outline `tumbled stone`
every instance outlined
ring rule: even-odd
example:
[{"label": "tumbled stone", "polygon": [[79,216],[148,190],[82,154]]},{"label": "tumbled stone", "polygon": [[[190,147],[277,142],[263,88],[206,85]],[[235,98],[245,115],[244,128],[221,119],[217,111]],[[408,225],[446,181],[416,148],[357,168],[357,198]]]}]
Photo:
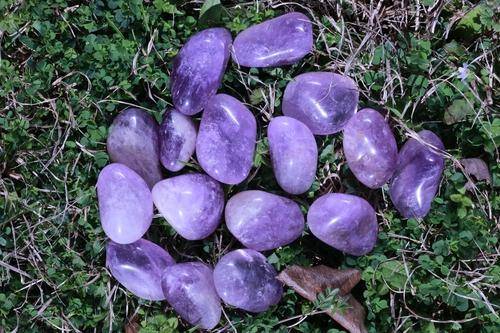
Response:
[{"label": "tumbled stone", "polygon": [[291,194],[300,194],[306,192],[311,186],[314,180],[316,172],[318,151],[315,139],[308,127],[299,121],[293,118],[283,116],[274,118],[270,122],[267,130],[271,159],[275,177],[282,189]]},{"label": "tumbled stone", "polygon": [[178,176],[166,179],[156,184],[152,191],[153,198],[154,202],[160,213],[175,230],[183,237],[189,240],[199,240],[205,238],[215,231],[221,220],[224,204],[224,193],[220,184],[209,176],[197,173],[192,173]]},{"label": "tumbled stone", "polygon": [[378,226],[374,209],[371,206],[367,201],[359,197],[353,195],[336,193],[330,193],[317,198],[310,207],[307,217],[307,223],[312,234],[327,244],[341,251],[351,255],[360,256],[365,254],[371,251],[376,243],[378,232]]},{"label": "tumbled stone", "polygon": [[132,293],[137,296],[144,299],[156,301],[165,299],[161,284],[161,276],[167,267],[175,264],[175,261],[166,250],[155,244],[145,239],[141,239],[131,244],[119,244],[109,241],[106,247],[106,264],[114,278]]},{"label": "tumbled stone", "polygon": [[160,146],[160,156],[161,162],[165,168],[172,172],[176,172],[182,169],[192,156],[195,150],[197,130],[193,122],[188,116],[174,110],[167,110],[164,115],[162,123],[159,130]]},{"label": "tumbled stone", "polygon": [[351,170],[358,180],[368,187],[374,189],[383,186],[392,176],[396,167],[397,159],[397,145],[393,134],[389,126],[381,114],[372,109],[366,108],[356,113],[350,120],[345,127],[343,133],[343,147],[347,162]]},{"label": "tumbled stone", "polygon": [[238,34],[234,41],[232,57],[235,62],[244,67],[269,67],[287,65],[296,63],[312,50],[313,44],[313,40],[312,25],[308,17],[301,13],[295,12],[291,12],[250,27]]},{"label": "tumbled stone", "polygon": [[239,249],[228,253],[221,258],[214,269],[214,282],[218,294],[225,303],[247,311],[256,313],[265,311],[271,306],[276,304],[280,301],[282,294],[282,284],[276,279],[277,274],[273,266],[267,262],[266,258],[258,252],[250,249]]},{"label": "tumbled stone", "polygon": [[263,251],[273,249],[291,243],[301,235],[304,228],[304,218],[299,206],[293,201],[284,197],[262,191],[253,190],[236,193],[228,202],[225,211],[225,221],[230,232],[246,247],[259,251]]},{"label": "tumbled stone", "polygon": [[151,193],[145,181],[135,172],[123,164],[113,163],[102,169],[99,175],[97,183],[97,191],[100,219],[103,229],[108,237],[115,242],[122,244],[132,243],[141,238],[148,229],[152,221],[153,213],[153,203]]},{"label": "tumbled stone", "polygon": [[313,134],[322,135],[332,134],[341,131],[354,113],[358,103],[359,94],[358,89],[353,80],[346,76],[327,72],[311,72],[299,75],[292,80],[287,86],[285,90],[282,105],[282,110],[285,116],[294,118],[302,122],[309,127]]},{"label": "tumbled stone", "polygon": [[172,265],[167,268],[162,278],[162,287],[167,301],[182,318],[189,323],[202,329],[212,329],[219,323],[221,315],[221,304],[220,299],[216,292],[213,280],[213,272],[211,268],[204,264],[199,262],[189,262]]},{"label": "tumbled stone", "polygon": [[218,94],[210,99],[203,113],[196,144],[196,153],[199,163],[206,173],[215,179],[226,184],[237,184],[242,182],[248,175],[252,166],[256,140],[256,120],[252,113],[240,102],[236,99],[228,95],[222,94]]},{"label": "tumbled stone", "polygon": [[159,155],[159,151],[158,124],[154,118],[143,110],[135,108],[128,108],[120,113],[114,120],[110,128],[107,140],[107,148],[111,161],[123,164],[127,166],[139,174],[146,182],[150,188],[158,181],[162,179],[162,173]]},{"label": "tumbled stone", "polygon": [[[389,187],[389,194],[394,205],[401,214],[407,218],[422,218],[426,216],[430,209],[432,201],[436,195],[439,185],[444,167],[444,160],[443,156],[432,148],[411,137],[404,145],[399,153],[397,165],[395,173]],[[421,140],[440,150],[444,150],[444,145],[438,136],[432,132],[427,130],[423,130],[418,133]]]},{"label": "tumbled stone", "polygon": [[193,115],[201,111],[204,107],[206,103],[217,91],[221,83],[229,57],[232,38],[230,33],[227,29],[221,28],[209,28],[201,31],[192,36],[181,49],[173,61],[173,67],[171,79],[171,91],[173,103],[176,109],[186,115]]}]

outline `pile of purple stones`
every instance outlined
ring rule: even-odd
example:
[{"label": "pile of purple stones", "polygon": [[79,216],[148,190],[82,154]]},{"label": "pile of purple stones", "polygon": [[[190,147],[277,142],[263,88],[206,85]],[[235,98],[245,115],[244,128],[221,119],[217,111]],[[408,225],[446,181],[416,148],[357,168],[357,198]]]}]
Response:
[{"label": "pile of purple stones", "polygon": [[[276,278],[277,272],[260,252],[274,249],[291,243],[302,235],[305,225],[304,217],[298,204],[289,198],[259,190],[248,190],[233,195],[226,204],[222,184],[239,184],[247,178],[252,167],[257,135],[257,124],[254,115],[244,104],[232,96],[217,93],[230,56],[237,65],[247,67],[272,67],[296,63],[313,49],[312,23],[304,14],[293,12],[253,26],[241,32],[233,42],[230,32],[223,28],[206,29],[192,36],[174,59],[171,89],[174,109],[166,111],[161,126],[148,113],[136,108],[126,109],[116,117],[110,129],[107,146],[112,163],[101,171],[97,184],[100,217],[103,229],[110,239],[106,248],[106,264],[114,277],[133,294],[148,300],[166,300],[184,320],[205,330],[217,326],[221,316],[221,302],[254,313],[261,312],[278,303],[282,294],[282,286]],[[292,195],[304,194],[311,186],[316,175],[318,152],[314,135],[328,135],[343,131],[343,147],[349,168],[358,180],[369,188],[376,189],[389,182],[389,194],[394,205],[405,218],[420,218],[425,216],[437,191],[444,165],[442,142],[434,133],[424,130],[406,142],[398,154],[395,138],[383,116],[371,108],[356,112],[359,96],[357,85],[347,76],[326,72],[312,72],[298,75],[286,87],[282,103],[283,116],[273,118],[266,129],[275,178],[282,189]],[[310,207],[307,216],[307,223],[312,234],[325,243],[347,254],[360,256],[372,251],[377,239],[378,227],[375,211],[364,198],[349,194],[329,193],[316,199]],[[213,268],[201,262],[176,263],[165,249],[143,238],[152,221],[155,207],[175,231],[186,240],[202,240],[218,229],[224,212],[227,229],[245,247],[225,254]],[[206,173],[190,173],[163,179],[163,167],[172,172],[180,171],[195,153],[199,164]],[[198,129],[190,117],[203,111]]]}]

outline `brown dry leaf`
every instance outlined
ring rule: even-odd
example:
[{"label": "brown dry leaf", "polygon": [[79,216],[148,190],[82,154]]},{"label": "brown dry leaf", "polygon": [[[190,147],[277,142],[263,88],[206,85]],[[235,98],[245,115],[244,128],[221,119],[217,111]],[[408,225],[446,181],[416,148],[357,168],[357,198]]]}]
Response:
[{"label": "brown dry leaf", "polygon": [[[464,168],[467,173],[475,177],[478,181],[485,180],[489,184],[491,184],[491,177],[488,168],[487,164],[482,160],[478,158],[468,158],[466,159],[461,159],[460,161]],[[465,186],[466,189],[471,189],[473,184],[469,181]]]},{"label": "brown dry leaf", "polygon": [[345,296],[347,300],[348,308],[342,313],[339,312],[335,313],[327,312],[332,318],[347,330],[352,333],[365,333],[367,331],[364,325],[365,311],[362,305],[349,293],[354,286],[360,281],[361,273],[355,269],[338,270],[323,265],[312,267],[304,267],[293,265],[282,271],[278,276],[279,280],[293,289],[302,296],[310,301],[315,301],[318,293],[323,292],[326,288],[339,289],[340,295]]},{"label": "brown dry leaf", "polygon": [[131,318],[129,322],[127,322],[124,329],[125,333],[138,333],[139,331],[139,325],[137,321],[138,320],[137,316],[135,316]]}]

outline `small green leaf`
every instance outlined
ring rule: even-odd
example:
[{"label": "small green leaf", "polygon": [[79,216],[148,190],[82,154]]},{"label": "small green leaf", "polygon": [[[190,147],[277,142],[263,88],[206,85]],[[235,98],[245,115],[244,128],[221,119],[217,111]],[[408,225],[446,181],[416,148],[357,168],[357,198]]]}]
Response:
[{"label": "small green leaf", "polygon": [[462,99],[456,99],[446,110],[444,116],[444,122],[448,125],[454,124],[461,121],[465,119],[467,115],[473,114],[473,110],[470,105],[466,100]]}]

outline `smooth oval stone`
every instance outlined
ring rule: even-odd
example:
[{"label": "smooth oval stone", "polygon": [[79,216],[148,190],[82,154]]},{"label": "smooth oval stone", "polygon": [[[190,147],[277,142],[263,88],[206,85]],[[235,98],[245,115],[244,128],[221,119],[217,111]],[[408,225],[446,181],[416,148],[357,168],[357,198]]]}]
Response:
[{"label": "smooth oval stone", "polygon": [[123,164],[127,166],[139,174],[146,182],[150,188],[158,181],[162,179],[162,173],[159,155],[159,151],[158,124],[154,118],[144,111],[136,108],[128,108],[120,113],[114,120],[110,128],[107,140],[107,150],[110,156],[111,161]]},{"label": "smooth oval stone", "polygon": [[213,280],[213,272],[211,268],[204,264],[199,262],[190,262],[172,265],[168,268],[163,275],[162,280],[162,287],[167,301],[182,318],[192,325],[208,330],[214,328],[219,323],[221,315],[221,304],[220,299],[216,292]]},{"label": "smooth oval stone", "polygon": [[214,281],[217,292],[224,302],[228,304],[247,311],[256,313],[265,311],[271,306],[277,304],[280,300],[283,292],[281,283],[276,278],[277,274],[273,266],[267,262],[266,258],[258,252],[250,249],[239,249],[228,253],[221,258],[214,269]]},{"label": "smooth oval stone", "polygon": [[203,174],[193,173],[178,176],[166,179],[156,184],[152,191],[153,200],[160,213],[177,232],[183,237],[189,240],[199,240],[205,238],[215,231],[221,220],[224,204],[224,193],[220,184],[208,176]]},{"label": "smooth oval stone", "polygon": [[230,33],[227,29],[221,28],[209,28],[201,31],[192,36],[181,49],[173,61],[173,67],[171,79],[171,89],[173,104],[177,110],[187,115],[192,115],[201,111],[204,107],[209,98],[215,95],[221,83],[229,57],[232,38]]},{"label": "smooth oval stone", "polygon": [[175,261],[166,250],[155,244],[145,239],[141,239],[131,244],[119,244],[109,241],[106,247],[106,265],[110,270],[113,277],[132,293],[141,298],[148,300],[164,300],[165,298],[161,285],[161,278],[162,274],[168,266],[175,264]]},{"label": "smooth oval stone", "polygon": [[234,40],[232,57],[235,62],[244,67],[269,67],[287,65],[296,63],[308,53],[312,51],[313,41],[312,25],[308,17],[301,13],[293,12],[263,22],[252,26],[240,32]]},{"label": "smooth oval stone", "polygon": [[262,191],[254,190],[240,192],[233,196],[227,203],[225,211],[225,221],[230,232],[246,247],[259,251],[263,251],[272,249],[289,244],[295,240],[301,235],[304,228],[304,218],[299,206],[293,201],[284,197]]},{"label": "smooth oval stone", "polygon": [[323,242],[341,251],[351,255],[360,256],[365,254],[371,251],[376,243],[378,232],[378,227],[375,212],[369,203],[365,200],[359,197],[352,195],[336,193],[330,193],[317,198],[310,207],[307,217],[307,223],[312,233]]},{"label": "smooth oval stone", "polygon": [[267,129],[270,152],[274,173],[278,183],[282,189],[291,194],[300,194],[306,192],[311,186],[314,180],[316,172],[318,151],[315,139],[308,127],[299,121],[290,117],[284,116],[273,118]]},{"label": "smooth oval stone", "polygon": [[196,152],[199,163],[206,173],[215,179],[226,184],[237,184],[242,182],[248,175],[252,166],[256,140],[256,121],[254,116],[243,104],[233,97],[223,94],[218,94],[212,98],[206,106],[202,116],[196,144]]},{"label": "smooth oval stone", "polygon": [[132,243],[141,238],[148,229],[151,224],[153,215],[153,204],[151,192],[143,179],[135,172],[123,164],[113,163],[102,169],[99,175],[97,183],[97,191],[100,219],[103,229],[108,237],[116,243],[125,244]]},{"label": "smooth oval stone", "polygon": [[327,72],[312,72],[299,75],[292,80],[287,86],[284,93],[282,108],[284,115],[294,118],[302,122],[309,127],[313,134],[322,135],[332,134],[340,131],[354,114],[358,103],[359,95],[358,89],[353,80],[346,76]]},{"label": "smooth oval stone", "polygon": [[356,113],[350,120],[345,127],[343,133],[343,147],[347,162],[351,170],[358,180],[368,187],[373,189],[378,188],[385,184],[392,176],[396,167],[397,161],[397,145],[393,134],[389,126],[381,114],[372,109],[366,108]]},{"label": "smooth oval stone", "polygon": [[[401,214],[407,218],[422,218],[426,216],[430,209],[432,201],[436,195],[444,167],[444,158],[440,154],[416,139],[410,138],[404,145],[400,151],[398,157],[397,167],[393,178],[389,186],[389,194],[394,205]],[[421,140],[431,145],[440,150],[444,150],[444,146],[440,138],[432,132],[427,130],[423,130],[418,133]]]},{"label": "smooth oval stone", "polygon": [[161,162],[166,169],[173,172],[176,172],[182,169],[192,156],[195,150],[197,132],[193,121],[187,116],[174,110],[167,110],[164,115],[162,123],[159,130],[160,148],[160,156]]}]

